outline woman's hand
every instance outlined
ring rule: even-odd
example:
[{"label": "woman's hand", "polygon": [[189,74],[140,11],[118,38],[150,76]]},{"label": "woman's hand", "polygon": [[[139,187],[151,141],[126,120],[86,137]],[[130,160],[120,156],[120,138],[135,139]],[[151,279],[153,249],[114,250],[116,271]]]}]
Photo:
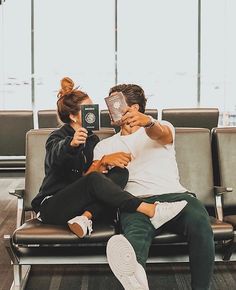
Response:
[{"label": "woman's hand", "polygon": [[70,144],[73,147],[77,147],[81,144],[85,144],[88,134],[88,132],[85,128],[81,127],[79,128],[75,131],[75,132],[72,140]]}]

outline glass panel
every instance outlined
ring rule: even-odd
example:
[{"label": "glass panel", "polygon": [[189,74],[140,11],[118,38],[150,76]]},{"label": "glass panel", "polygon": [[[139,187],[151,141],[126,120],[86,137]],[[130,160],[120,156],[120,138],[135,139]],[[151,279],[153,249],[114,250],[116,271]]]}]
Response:
[{"label": "glass panel", "polygon": [[202,1],[202,72],[201,93],[202,97],[201,106],[212,106],[219,107],[221,112],[220,125],[230,125],[236,126],[236,61],[235,54],[236,48],[235,35],[236,17],[235,19],[236,4],[235,0],[219,1],[209,0],[207,1]]},{"label": "glass panel", "polygon": [[185,107],[197,106],[197,24],[198,10],[197,1],[182,0],[178,1],[169,0],[163,1],[149,0],[147,6],[147,1],[121,0],[118,3],[118,79],[119,83],[136,83],[141,85],[144,89],[149,100],[147,106],[150,108]]},{"label": "glass panel", "polygon": [[105,103],[103,99],[107,94],[108,90],[114,83],[115,79],[114,56],[114,1],[106,0],[95,1],[71,0],[69,2],[60,0],[35,0],[35,65],[36,87],[36,109],[48,109],[55,108],[57,92],[60,84],[60,79],[66,76],[70,77],[88,93],[92,97],[94,101],[105,107]]},{"label": "glass panel", "polygon": [[31,109],[31,94],[30,71],[30,0],[10,0],[2,3],[0,7],[0,109]]}]

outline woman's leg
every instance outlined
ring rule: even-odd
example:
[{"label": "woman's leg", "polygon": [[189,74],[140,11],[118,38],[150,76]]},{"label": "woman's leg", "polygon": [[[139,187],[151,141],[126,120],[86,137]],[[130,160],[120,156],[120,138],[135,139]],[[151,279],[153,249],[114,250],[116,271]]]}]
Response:
[{"label": "woman's leg", "polygon": [[[116,209],[108,209],[106,205],[100,204],[97,201],[87,206],[86,211],[84,214],[87,218],[92,219],[90,218],[96,219],[100,217],[115,215],[115,213]],[[122,188],[123,189],[124,189],[128,181],[129,173],[127,169],[125,168],[113,167],[105,176],[110,179],[116,184]]]},{"label": "woman's leg", "polygon": [[115,184],[119,185],[122,189],[124,189],[128,181],[129,175],[129,171],[125,168],[114,167],[110,170],[109,170],[107,174],[105,174],[105,176],[112,180]]},{"label": "woman's leg", "polygon": [[41,217],[44,223],[61,224],[66,224],[69,219],[82,214],[92,206],[94,211],[98,210],[99,211],[107,205],[113,208],[117,208],[119,207],[127,211],[135,211],[142,202],[140,199],[123,190],[111,180],[100,173],[94,172],[81,178],[77,181],[63,189],[53,196],[42,203],[40,210]]}]

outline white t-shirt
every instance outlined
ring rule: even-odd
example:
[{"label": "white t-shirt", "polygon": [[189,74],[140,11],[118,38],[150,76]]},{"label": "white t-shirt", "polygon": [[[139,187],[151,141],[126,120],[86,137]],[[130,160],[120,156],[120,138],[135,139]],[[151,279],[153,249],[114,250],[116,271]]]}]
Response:
[{"label": "white t-shirt", "polygon": [[[135,132],[129,135],[121,135],[120,132],[109,138],[104,139],[97,144],[94,150],[94,160],[99,160],[105,155],[117,152],[122,152],[131,153],[132,159],[127,168],[129,171],[129,179],[125,189],[132,194],[136,196],[149,195],[157,195],[167,193],[184,192],[187,190],[179,183],[179,176],[175,153],[174,144],[162,145],[155,140],[153,140],[146,134],[145,129],[141,127]],[[168,125],[171,129],[173,136],[173,140],[175,137],[175,131],[173,126],[167,121],[160,121],[161,124]]]}]

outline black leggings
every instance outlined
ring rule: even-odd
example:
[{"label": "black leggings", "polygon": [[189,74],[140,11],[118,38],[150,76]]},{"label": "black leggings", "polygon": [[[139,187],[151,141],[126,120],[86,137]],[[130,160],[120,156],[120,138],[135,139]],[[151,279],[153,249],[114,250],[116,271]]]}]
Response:
[{"label": "black leggings", "polygon": [[88,211],[92,213],[93,219],[98,217],[103,212],[112,209],[120,208],[121,211],[130,212],[135,212],[141,203],[142,200],[121,189],[126,185],[128,177],[128,171],[125,169],[114,168],[106,175],[97,172],[93,172],[85,176],[78,179],[78,180],[64,188],[48,199],[47,199],[41,204],[40,211],[40,216],[43,222],[46,223],[62,225],[67,223],[72,218],[83,213],[84,211]]}]

